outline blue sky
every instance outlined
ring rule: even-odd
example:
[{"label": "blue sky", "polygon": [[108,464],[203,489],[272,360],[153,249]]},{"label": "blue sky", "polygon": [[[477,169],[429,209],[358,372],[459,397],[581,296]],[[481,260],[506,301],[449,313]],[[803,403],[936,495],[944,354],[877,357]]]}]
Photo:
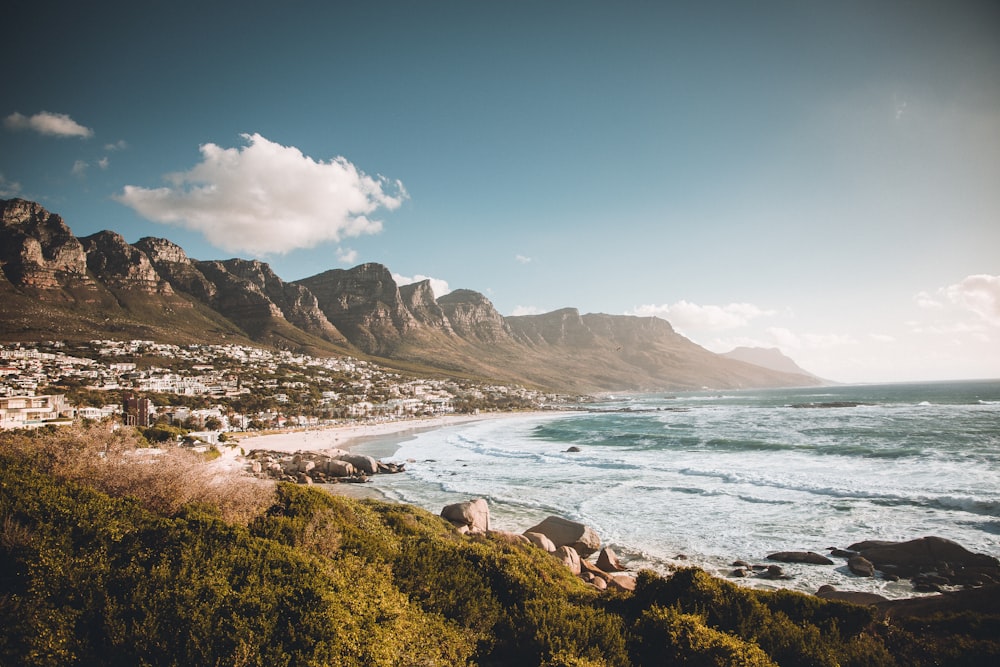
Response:
[{"label": "blue sky", "polygon": [[563,2],[48,2],[41,0],[7,9],[1,50],[6,67],[0,107],[0,196],[31,198],[64,217],[78,237],[110,228],[132,242],[144,236],[169,237],[195,258],[259,257],[288,281],[369,261],[385,263],[402,280],[431,276],[439,290],[466,288],[484,292],[503,314],[539,313],[570,306],[589,312],[662,316],[693,341],[720,353],[740,344],[777,347],[816,374],[845,382],[1000,377],[1000,6],[995,2]]}]

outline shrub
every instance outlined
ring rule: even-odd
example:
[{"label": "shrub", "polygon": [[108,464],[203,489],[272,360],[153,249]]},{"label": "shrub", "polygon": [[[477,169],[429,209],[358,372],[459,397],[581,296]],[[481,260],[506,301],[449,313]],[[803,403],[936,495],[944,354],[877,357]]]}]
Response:
[{"label": "shrub", "polygon": [[674,608],[666,608],[655,605],[643,612],[637,624],[634,654],[639,665],[683,665],[693,667],[775,667],[776,665],[760,647],[705,625],[702,618],[696,615],[682,613]]}]

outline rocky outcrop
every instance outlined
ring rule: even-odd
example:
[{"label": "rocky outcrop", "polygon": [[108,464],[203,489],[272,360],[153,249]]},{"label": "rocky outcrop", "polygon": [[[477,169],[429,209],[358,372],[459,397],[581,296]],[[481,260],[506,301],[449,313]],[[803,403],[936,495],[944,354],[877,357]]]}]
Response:
[{"label": "rocky outcrop", "polygon": [[404,466],[390,463],[376,462],[372,466],[366,461],[358,468],[351,461],[360,461],[350,452],[335,450],[297,452],[292,454],[263,450],[252,450],[246,457],[248,463],[247,472],[256,476],[301,484],[328,483],[367,482],[369,476],[378,473],[398,473],[404,471]]},{"label": "rocky outcrop", "polygon": [[902,542],[880,541],[865,541],[850,545],[849,550],[857,554],[850,559],[856,563],[858,558],[868,562],[874,570],[881,572],[885,578],[905,578],[912,580],[918,591],[938,591],[951,585],[980,586],[1000,583],[1000,560],[990,555],[976,553],[951,540],[934,536],[929,536]]},{"label": "rocky outcrop", "polygon": [[232,259],[221,262],[231,274],[248,281],[259,289],[278,309],[288,322],[303,330],[326,340],[340,344],[347,343],[346,338],[329,320],[319,307],[317,298],[306,288],[298,284],[285,282],[276,275],[268,264],[254,260]]},{"label": "rocky outcrop", "polygon": [[998,559],[989,555],[974,553],[952,540],[934,536],[929,536],[903,542],[881,541],[866,541],[853,544],[847,548],[865,557],[877,567],[891,565],[902,568],[916,569],[934,566],[943,563],[966,567],[976,567],[995,568],[1000,566]]},{"label": "rocky outcrop", "polygon": [[441,297],[436,301],[447,318],[453,331],[460,337],[478,342],[494,344],[511,340],[512,332],[506,321],[496,310],[493,305],[484,295],[471,290],[459,289]]},{"label": "rocky outcrop", "polygon": [[173,290],[169,283],[161,277],[147,255],[141,250],[127,243],[121,235],[108,231],[102,231],[90,236],[83,237],[80,241],[86,253],[88,270],[99,280],[109,288],[153,295],[172,295]]},{"label": "rocky outcrop", "polygon": [[282,312],[256,284],[230,272],[223,261],[199,261],[194,265],[214,287],[214,294],[211,303],[212,307],[253,334],[259,327],[259,321],[274,318],[283,318]]},{"label": "rocky outcrop", "polygon": [[181,247],[165,239],[150,237],[143,237],[133,245],[147,256],[162,278],[168,281],[176,291],[187,293],[203,303],[210,304],[217,291],[217,287],[197,269]]},{"label": "rocky outcrop", "polygon": [[314,294],[320,309],[330,322],[334,324],[353,345],[370,354],[390,354],[400,343],[406,334],[417,327],[417,321],[404,304],[397,285],[388,269],[381,264],[369,263],[347,270],[334,269],[296,282]]},{"label": "rocky outcrop", "polygon": [[94,288],[96,283],[87,275],[87,258],[82,244],[72,233],[59,215],[52,214],[36,203],[18,199],[0,200],[0,262],[4,275],[15,287],[32,290],[54,291],[74,287]]},{"label": "rocky outcrop", "polygon": [[404,305],[407,309],[419,323],[434,330],[438,330],[449,335],[454,335],[451,325],[444,312],[436,300],[429,280],[422,281],[399,287],[399,292]]}]

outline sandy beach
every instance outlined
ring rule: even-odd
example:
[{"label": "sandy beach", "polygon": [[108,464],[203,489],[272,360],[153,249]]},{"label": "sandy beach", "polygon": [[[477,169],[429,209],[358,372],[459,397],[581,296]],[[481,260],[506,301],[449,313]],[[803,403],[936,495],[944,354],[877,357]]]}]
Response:
[{"label": "sandy beach", "polygon": [[[290,453],[303,451],[352,450],[379,459],[391,457],[406,438],[421,432],[487,419],[491,420],[529,416],[533,414],[552,414],[552,411],[524,412],[492,412],[473,415],[447,415],[371,423],[348,423],[340,425],[298,429],[281,432],[233,437],[227,444],[232,446],[221,447],[222,456],[213,463],[220,468],[230,471],[242,470],[246,463],[244,455],[256,450]],[[335,492],[366,497],[381,497],[381,493],[367,485],[347,484],[323,485]]]},{"label": "sandy beach", "polygon": [[402,439],[405,434],[440,428],[485,419],[517,415],[525,413],[489,413],[477,415],[451,415],[373,423],[351,423],[340,425],[291,430],[286,432],[265,434],[238,438],[239,447],[248,453],[253,450],[263,450],[292,453],[300,451],[320,451],[330,449],[350,449],[365,441],[392,437],[393,441]]}]

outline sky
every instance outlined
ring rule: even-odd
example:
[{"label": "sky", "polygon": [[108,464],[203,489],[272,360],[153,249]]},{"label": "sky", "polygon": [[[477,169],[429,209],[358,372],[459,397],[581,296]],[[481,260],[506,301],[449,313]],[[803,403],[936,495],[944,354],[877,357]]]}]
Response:
[{"label": "sky", "polygon": [[195,259],[260,258],[288,281],[367,262],[384,263],[401,283],[429,278],[439,296],[458,287],[483,292],[503,315],[535,314],[571,306],[585,312],[662,317],[693,341],[717,353],[739,346],[776,347],[814,374],[846,383],[1000,377],[1000,2],[983,1],[593,2],[466,2],[145,1],[85,3],[16,0],[5,10],[0,105],[0,197],[30,199],[61,215],[78,237],[110,228],[132,243],[145,236],[169,238]]}]

